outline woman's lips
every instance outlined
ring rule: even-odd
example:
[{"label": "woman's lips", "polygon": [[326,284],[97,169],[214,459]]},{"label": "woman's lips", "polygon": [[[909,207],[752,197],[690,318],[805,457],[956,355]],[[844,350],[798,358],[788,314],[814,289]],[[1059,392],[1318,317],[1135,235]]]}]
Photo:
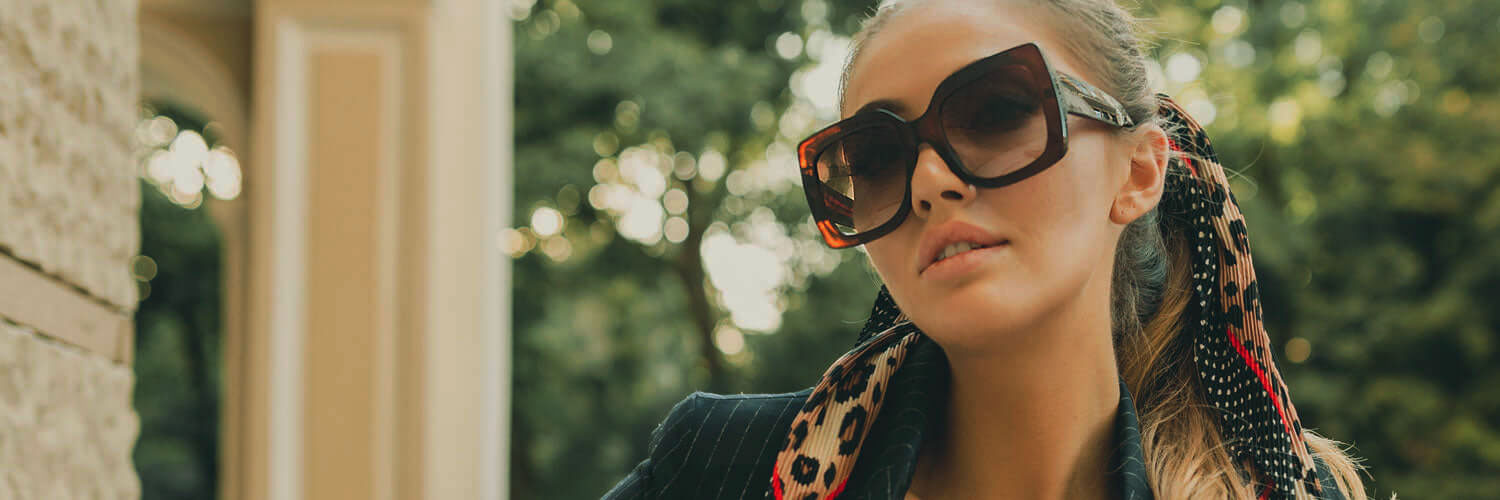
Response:
[{"label": "woman's lips", "polygon": [[1009,250],[1009,240],[988,247],[973,249],[938,261],[928,266],[919,273],[919,277],[924,280],[939,280],[944,281],[959,278],[969,273],[985,263]]},{"label": "woman's lips", "polygon": [[988,247],[1008,242],[1007,238],[974,224],[961,220],[951,220],[932,227],[925,231],[918,243],[918,248],[916,266],[920,274],[940,260],[945,249],[951,245],[959,243]]}]

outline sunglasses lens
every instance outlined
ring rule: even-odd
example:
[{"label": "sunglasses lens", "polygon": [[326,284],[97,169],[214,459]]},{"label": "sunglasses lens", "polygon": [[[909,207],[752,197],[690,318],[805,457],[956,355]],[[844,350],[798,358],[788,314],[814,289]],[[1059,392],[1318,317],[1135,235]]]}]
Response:
[{"label": "sunglasses lens", "polygon": [[861,128],[845,134],[828,144],[817,156],[816,169],[821,192],[820,201],[829,216],[828,220],[839,233],[846,235],[853,235],[868,231],[891,220],[898,211],[905,196],[906,166],[910,161],[911,148],[901,131],[892,125],[876,125]]},{"label": "sunglasses lens", "polygon": [[1010,174],[1030,164],[1042,155],[1048,144],[1048,125],[1042,102],[1042,91],[1035,82],[1048,80],[1045,74],[1038,75],[1028,66],[1017,64],[1002,66],[956,90],[944,101],[940,112],[944,134],[965,170],[979,177],[992,178]]}]

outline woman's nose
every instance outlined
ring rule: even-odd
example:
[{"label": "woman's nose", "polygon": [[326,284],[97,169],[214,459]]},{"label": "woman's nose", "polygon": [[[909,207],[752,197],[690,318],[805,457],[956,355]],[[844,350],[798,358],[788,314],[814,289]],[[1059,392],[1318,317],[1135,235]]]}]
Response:
[{"label": "woman's nose", "polygon": [[939,154],[930,145],[922,144],[918,148],[917,159],[911,182],[913,212],[920,217],[929,218],[932,212],[943,206],[950,207],[962,206],[975,197],[976,189],[956,176]]}]

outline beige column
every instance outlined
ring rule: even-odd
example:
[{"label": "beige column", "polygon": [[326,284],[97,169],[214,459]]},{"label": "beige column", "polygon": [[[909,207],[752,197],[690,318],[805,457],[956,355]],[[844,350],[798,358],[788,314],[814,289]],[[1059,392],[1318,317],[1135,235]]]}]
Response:
[{"label": "beige column", "polygon": [[496,0],[378,1],[266,0],[255,5],[252,162],[246,169],[249,222],[242,428],[234,499],[313,499],[502,498],[505,491],[509,356],[509,266],[493,243],[498,230],[510,223],[509,25]]}]

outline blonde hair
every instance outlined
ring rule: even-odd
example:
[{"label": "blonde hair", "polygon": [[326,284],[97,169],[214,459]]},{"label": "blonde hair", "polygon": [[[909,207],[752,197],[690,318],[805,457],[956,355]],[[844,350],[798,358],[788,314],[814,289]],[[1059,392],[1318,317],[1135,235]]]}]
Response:
[{"label": "blonde hair", "polygon": [[[1179,333],[1190,320],[1191,275],[1187,241],[1177,224],[1159,224],[1160,212],[1155,208],[1126,226],[1116,248],[1111,295],[1111,311],[1115,350],[1123,379],[1136,404],[1149,483],[1159,499],[1218,498],[1255,499],[1259,486],[1236,465],[1219,430],[1219,411],[1207,401],[1193,361],[1191,340]],[[1136,123],[1163,126],[1156,112],[1160,103],[1147,77],[1144,30],[1139,20],[1111,0],[1039,0],[1055,18],[1065,49],[1100,79],[1096,84],[1119,100]],[[1351,500],[1367,499],[1358,462],[1337,442],[1305,429],[1303,435],[1310,452],[1326,465],[1337,483],[1323,488],[1335,487]],[[850,73],[865,43],[896,14],[917,0],[898,0],[884,3],[857,32],[839,87],[840,106]],[[1167,175],[1187,175],[1174,169]]]}]

